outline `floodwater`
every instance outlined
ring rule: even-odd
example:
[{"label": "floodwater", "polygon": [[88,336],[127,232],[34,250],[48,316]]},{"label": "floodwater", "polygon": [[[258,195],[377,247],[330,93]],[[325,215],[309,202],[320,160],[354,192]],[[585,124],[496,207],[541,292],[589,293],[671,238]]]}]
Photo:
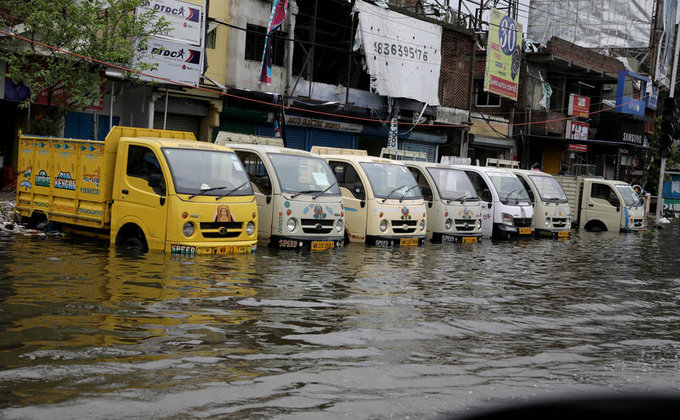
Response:
[{"label": "floodwater", "polygon": [[79,238],[0,236],[0,419],[229,418],[432,418],[461,415],[493,403],[514,403],[544,396],[586,394],[596,391],[680,393],[680,252],[680,222],[669,227],[640,234],[576,233],[567,241],[492,242],[488,240],[476,245],[427,245],[421,248],[393,249],[350,245],[343,249],[314,253],[271,250],[261,245],[255,255],[177,257],[154,252],[140,256],[118,252],[104,243]]}]

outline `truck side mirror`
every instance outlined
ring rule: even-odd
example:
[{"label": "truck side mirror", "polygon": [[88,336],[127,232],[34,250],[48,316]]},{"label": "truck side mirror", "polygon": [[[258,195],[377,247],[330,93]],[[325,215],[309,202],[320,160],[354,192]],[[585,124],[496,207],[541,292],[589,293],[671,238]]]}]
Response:
[{"label": "truck side mirror", "polygon": [[480,197],[483,201],[485,201],[489,203],[491,203],[493,199],[489,189],[486,189],[486,188],[482,190]]},{"label": "truck side mirror", "polygon": [[359,182],[353,184],[352,191],[355,196],[362,199],[365,197],[365,191],[363,185]]},{"label": "truck side mirror", "polygon": [[148,182],[149,187],[151,187],[157,194],[161,195],[165,195],[165,187],[163,178],[162,174],[156,174],[158,173],[149,175]]}]

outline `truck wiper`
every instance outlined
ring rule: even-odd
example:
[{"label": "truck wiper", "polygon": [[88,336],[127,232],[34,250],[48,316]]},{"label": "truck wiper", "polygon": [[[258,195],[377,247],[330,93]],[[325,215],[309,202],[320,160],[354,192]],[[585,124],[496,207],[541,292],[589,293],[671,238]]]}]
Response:
[{"label": "truck wiper", "polygon": [[231,190],[220,196],[216,197],[216,200],[218,200],[226,196],[228,196],[239,190],[248,184],[251,181],[247,181],[245,182],[239,186]]},{"label": "truck wiper", "polygon": [[516,189],[514,189],[506,195],[506,196],[503,201],[505,205],[506,204],[509,202],[510,198],[511,195],[517,191],[518,191],[517,187]]},{"label": "truck wiper", "polygon": [[205,194],[209,192],[224,189],[229,188],[229,186],[222,186],[220,187],[216,187],[204,189],[199,192],[190,196],[189,199],[191,199],[197,196]]},{"label": "truck wiper", "polygon": [[399,201],[401,203],[403,200],[406,194],[411,190],[419,186],[417,185],[419,184],[414,184],[414,185],[410,187],[406,190],[404,192],[401,197]]},{"label": "truck wiper", "polygon": [[402,185],[394,189],[387,194],[385,198],[383,198],[383,203],[395,192],[400,189],[406,187],[406,185]]},{"label": "truck wiper", "polygon": [[325,189],[318,194],[313,197],[312,199],[314,200],[328,191],[334,186],[336,185],[336,182],[334,182],[334,183],[330,185]]},{"label": "truck wiper", "polygon": [[300,195],[305,194],[309,194],[317,192],[319,192],[322,190],[303,190],[305,191],[300,191],[296,193],[291,195],[291,198],[294,198]]}]

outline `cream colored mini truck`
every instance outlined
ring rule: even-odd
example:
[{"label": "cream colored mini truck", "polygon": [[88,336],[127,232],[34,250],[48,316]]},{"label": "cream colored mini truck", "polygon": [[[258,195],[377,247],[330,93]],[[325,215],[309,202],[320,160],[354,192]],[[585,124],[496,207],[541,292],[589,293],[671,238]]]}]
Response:
[{"label": "cream colored mini truck", "polygon": [[520,180],[524,186],[534,207],[533,223],[536,237],[547,237],[568,238],[570,234],[571,224],[571,210],[568,199],[563,189],[553,176],[544,172],[532,170],[511,169]]},{"label": "cream colored mini truck", "polygon": [[426,236],[427,214],[421,192],[416,181],[406,166],[399,161],[368,156],[365,150],[344,149],[313,146],[312,151],[320,154],[327,160],[338,181],[343,199],[346,220],[345,239],[350,242],[363,242],[370,245],[387,246],[415,246],[424,244]]},{"label": "cream colored mini truck", "polygon": [[482,237],[482,206],[473,186],[465,172],[443,164],[411,161],[403,161],[414,176],[421,190],[427,209],[427,238],[434,242],[446,242],[477,243]]},{"label": "cream colored mini truck", "polygon": [[253,186],[259,215],[259,238],[268,242],[269,247],[300,249],[323,250],[344,246],[344,211],[339,186],[327,162],[319,156],[306,151],[283,147],[282,139],[242,135],[231,133],[219,133],[216,144],[225,144],[236,152],[243,163]]}]

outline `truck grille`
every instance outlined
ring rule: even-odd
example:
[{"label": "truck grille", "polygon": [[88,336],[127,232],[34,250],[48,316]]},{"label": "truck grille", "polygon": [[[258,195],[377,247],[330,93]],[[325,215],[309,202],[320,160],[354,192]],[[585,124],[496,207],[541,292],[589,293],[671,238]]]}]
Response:
[{"label": "truck grille", "polygon": [[515,227],[531,227],[532,222],[532,218],[513,218],[513,223]]},{"label": "truck grille", "polygon": [[454,219],[455,227],[457,231],[473,231],[475,228],[475,220],[469,219]]},{"label": "truck grille", "polygon": [[639,228],[643,226],[644,219],[634,219],[634,226],[637,228]]},{"label": "truck grille", "polygon": [[413,220],[390,220],[391,225],[393,233],[412,233],[416,231],[417,221]]},{"label": "truck grille", "polygon": [[328,234],[332,232],[334,223],[334,220],[325,219],[321,220],[317,219],[301,219],[301,226],[304,233],[309,234]]},{"label": "truck grille", "polygon": [[565,227],[567,223],[567,219],[565,218],[554,218],[552,219],[553,223],[553,226],[557,228]]},{"label": "truck grille", "polygon": [[199,226],[203,237],[207,239],[226,238],[232,238],[240,236],[243,230],[243,222],[202,222]]}]

